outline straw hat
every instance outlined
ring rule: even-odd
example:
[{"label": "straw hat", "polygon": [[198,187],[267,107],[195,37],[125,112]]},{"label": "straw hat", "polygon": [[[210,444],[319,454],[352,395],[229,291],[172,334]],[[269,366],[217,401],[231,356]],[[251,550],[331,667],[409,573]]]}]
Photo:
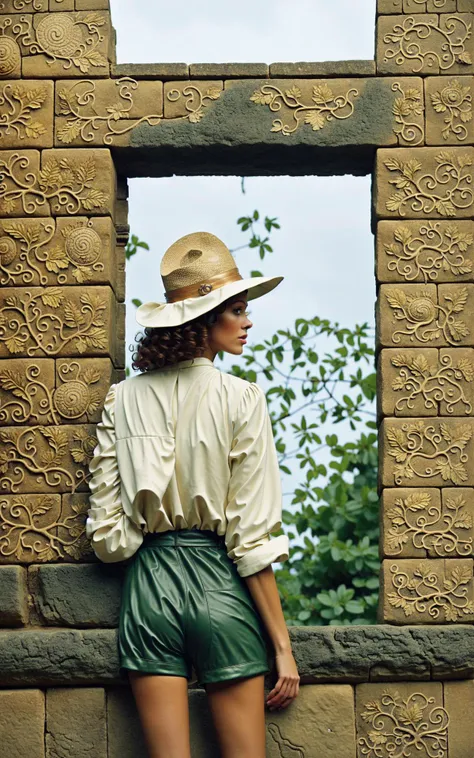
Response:
[{"label": "straw hat", "polygon": [[138,307],[135,317],[139,325],[147,327],[170,327],[185,323],[211,310],[227,299],[248,289],[247,300],[255,299],[269,292],[281,282],[284,277],[253,277],[244,279],[239,273],[235,260],[226,245],[215,235],[205,232],[196,232],[182,237],[172,244],[165,253],[161,262],[160,272],[165,289],[165,302],[147,302]]}]

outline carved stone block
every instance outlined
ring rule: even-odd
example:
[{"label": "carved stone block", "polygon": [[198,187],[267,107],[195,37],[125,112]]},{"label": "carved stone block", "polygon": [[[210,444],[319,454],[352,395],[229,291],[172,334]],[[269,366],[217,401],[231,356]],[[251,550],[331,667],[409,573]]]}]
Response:
[{"label": "carved stone block", "polygon": [[474,724],[472,716],[474,709],[474,679],[460,682],[449,681],[444,683],[444,703],[450,719],[448,742],[450,758],[469,758],[474,744]]},{"label": "carved stone block", "polygon": [[380,16],[377,25],[377,70],[379,74],[455,74],[459,73],[468,74],[473,72],[471,52],[470,33],[471,14],[443,15],[414,13],[408,16]]},{"label": "carved stone block", "polygon": [[31,147],[35,148],[52,147],[53,143],[53,81],[21,81],[0,81],[0,145],[2,149]]},{"label": "carved stone block", "polygon": [[46,695],[46,707],[47,729],[45,735],[46,755],[57,758],[66,758],[75,755],[92,755],[96,758],[107,758],[108,753],[106,738],[106,703],[105,690],[99,687],[81,687],[77,688],[66,687],[62,688],[48,688]]},{"label": "carved stone block", "polygon": [[438,381],[440,385],[439,398],[439,416],[461,416],[474,415],[474,350],[470,348],[441,348],[439,352],[439,362],[437,371]]},{"label": "carved stone block", "polygon": [[[393,347],[412,347],[416,346],[425,347],[452,344],[452,337],[448,320],[448,312],[438,307],[437,290],[435,284],[419,285],[408,285],[404,284],[394,285],[385,284],[380,286],[376,305],[377,325],[377,343],[382,346]],[[472,285],[464,285],[465,288]]]},{"label": "carved stone block", "polygon": [[376,262],[377,278],[381,282],[474,282],[474,223],[470,221],[380,221],[377,226]]},{"label": "carved stone block", "polygon": [[445,151],[440,147],[409,149],[402,148],[390,149],[381,149],[377,150],[375,192],[374,196],[376,215],[380,218],[426,218],[471,217],[474,196],[473,185],[473,175],[474,149],[470,147],[455,147]]},{"label": "carved stone block", "polygon": [[470,488],[444,488],[440,489],[424,488],[385,488],[381,494],[382,525],[380,557],[468,558],[472,555],[474,542],[474,490]]},{"label": "carved stone block", "polygon": [[79,286],[75,287],[21,288],[0,290],[0,356],[7,357],[14,355],[20,357],[83,356],[115,356],[116,324],[116,305],[113,291],[108,287],[99,287],[89,288]]},{"label": "carved stone block", "polygon": [[425,82],[426,116],[426,144],[431,145],[453,145],[472,144],[474,140],[474,126],[472,101],[473,93],[473,76],[468,76],[449,77],[426,77]]},{"label": "carved stone block", "polygon": [[474,12],[474,0],[457,0],[458,10],[460,12]]},{"label": "carved stone block", "polygon": [[53,400],[56,412],[61,421],[67,420],[76,423],[94,423],[100,421],[104,399],[111,384],[120,380],[112,363],[108,358],[98,358],[74,360],[69,358],[56,360],[56,387]]},{"label": "carved stone block", "polygon": [[50,208],[48,200],[48,191],[44,184],[46,178],[40,171],[40,153],[36,150],[13,150],[0,152],[0,217],[32,215],[39,216],[50,216]]},{"label": "carved stone block", "polygon": [[0,220],[0,282],[2,286],[83,284],[94,284],[111,283],[115,289],[118,272],[115,259],[115,227],[110,217],[89,218],[80,216],[71,218],[64,217],[43,219],[20,218],[16,219]]},{"label": "carved stone block", "polygon": [[443,390],[444,373],[438,371],[438,350],[431,348],[415,349],[384,349],[379,352],[377,372],[379,416],[438,416],[439,402],[439,395]]},{"label": "carved stone block", "polygon": [[416,753],[419,758],[429,758],[433,755],[432,746],[436,746],[439,756],[447,756],[449,715],[443,706],[442,683],[424,682],[399,682],[395,684],[377,683],[365,683],[356,685],[357,756],[378,756],[388,758],[389,752],[385,749],[385,745],[402,745],[402,750],[407,755]]},{"label": "carved stone block", "polygon": [[395,14],[403,12],[403,0],[377,0],[377,12],[379,15],[386,14]]},{"label": "carved stone block", "polygon": [[2,566],[0,569],[0,579],[2,590],[0,597],[0,627],[14,627],[26,625],[28,618],[26,572],[24,568],[17,566]]},{"label": "carved stone block", "polygon": [[92,457],[94,448],[97,443],[94,425],[83,425],[67,426],[56,426],[5,427],[0,430],[0,440],[3,444],[0,453],[0,485],[2,492],[15,494],[58,493],[64,492],[87,491],[87,482],[89,478],[88,465]]},{"label": "carved stone block", "polygon": [[48,0],[2,0],[2,8],[1,9],[4,13],[13,14],[33,12],[48,12]]},{"label": "carved stone block", "polygon": [[45,711],[45,697],[44,692],[38,689],[15,689],[0,691],[0,709],[2,716],[2,750],[5,756],[13,758],[24,756],[31,758],[45,758],[44,747]]},{"label": "carved stone block", "polygon": [[224,88],[223,81],[204,80],[206,81],[192,80],[194,81],[175,81],[165,82],[164,87],[164,115],[165,119],[180,119],[187,120],[192,123],[198,123],[204,115],[205,108],[214,101],[219,98]]},{"label": "carved stone block", "polygon": [[125,146],[129,144],[132,129],[142,123],[154,125],[159,124],[163,117],[163,83],[159,81],[137,81],[128,77],[103,81],[82,80],[78,81],[59,81],[56,85],[55,145],[62,146],[66,144],[79,145],[103,145]]},{"label": "carved stone block", "polygon": [[74,0],[49,0],[49,12],[70,12],[75,10],[75,4]]},{"label": "carved stone block", "polygon": [[382,420],[380,431],[380,484],[385,487],[402,486],[418,487],[469,486],[474,486],[474,468],[473,464],[474,448],[474,419],[403,419],[391,418]]},{"label": "carved stone block", "polygon": [[[5,79],[17,79],[21,77],[22,56],[25,52],[26,48],[23,44],[23,39],[29,37],[32,26],[32,15],[21,12],[21,16],[17,15],[19,12],[16,8],[12,15],[0,15],[0,78]],[[12,0],[13,4],[21,5],[22,0]]]},{"label": "carved stone block", "polygon": [[403,0],[403,7],[404,13],[447,13],[456,12],[456,0]]},{"label": "carved stone block", "polygon": [[423,80],[417,77],[399,77],[395,79],[390,78],[384,79],[396,95],[392,107],[392,112],[394,120],[393,131],[397,138],[397,145],[415,147],[423,144],[425,140],[425,114],[424,103]]},{"label": "carved stone block", "polygon": [[109,149],[72,149],[48,149],[42,152],[40,180],[42,184],[41,188],[45,196],[50,202],[52,215],[81,215],[85,213],[95,216],[110,214],[113,218],[117,183],[115,167]]},{"label": "carved stone block", "polygon": [[110,7],[110,0],[75,0],[76,10],[86,10],[90,9],[99,10],[108,10]]},{"label": "carved stone block", "polygon": [[443,559],[386,559],[382,562],[381,573],[381,596],[384,604],[380,608],[383,623],[418,624],[472,623],[474,619],[474,596],[473,563],[472,559]]},{"label": "carved stone block", "polygon": [[109,12],[103,11],[81,11],[77,13],[38,13],[33,16],[33,28],[31,36],[23,39],[27,41],[27,51],[22,62],[22,71],[25,78],[33,77],[40,78],[73,78],[86,76],[90,78],[108,77],[110,69],[109,61],[112,47],[112,36]]}]

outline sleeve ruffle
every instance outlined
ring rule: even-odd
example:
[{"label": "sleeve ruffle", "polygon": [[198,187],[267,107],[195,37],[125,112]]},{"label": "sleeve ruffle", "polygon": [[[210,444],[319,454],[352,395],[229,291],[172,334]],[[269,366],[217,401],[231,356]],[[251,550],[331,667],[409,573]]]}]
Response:
[{"label": "sleeve ruffle", "polygon": [[90,494],[90,507],[86,521],[86,535],[91,541],[91,545],[97,557],[104,562],[110,563],[125,560],[134,554],[142,544],[143,534],[141,526],[134,523],[124,511],[121,500],[121,483],[117,460],[114,421],[114,410],[117,384],[112,384],[105,399],[101,420],[96,428],[97,442],[88,468],[92,476],[89,482]]},{"label": "sleeve ruffle", "polygon": [[280,473],[270,417],[264,392],[256,383],[250,383],[244,391],[238,408],[234,431],[234,438],[230,456],[231,475],[226,510],[227,525],[225,538],[228,555],[235,562],[239,575],[243,577],[256,573],[274,562],[283,562],[289,558],[289,546],[288,537],[282,534],[270,539],[270,535],[280,530],[282,525],[282,501]]}]

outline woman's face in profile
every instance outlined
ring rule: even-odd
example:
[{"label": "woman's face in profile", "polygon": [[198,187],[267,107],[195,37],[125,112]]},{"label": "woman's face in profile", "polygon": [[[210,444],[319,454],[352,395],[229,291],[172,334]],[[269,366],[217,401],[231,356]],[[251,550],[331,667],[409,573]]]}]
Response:
[{"label": "woman's face in profile", "polygon": [[252,323],[248,317],[246,292],[237,295],[230,299],[224,312],[218,315],[218,321],[209,329],[208,343],[213,352],[225,351],[229,353],[238,355],[243,352],[247,330],[252,327]]}]

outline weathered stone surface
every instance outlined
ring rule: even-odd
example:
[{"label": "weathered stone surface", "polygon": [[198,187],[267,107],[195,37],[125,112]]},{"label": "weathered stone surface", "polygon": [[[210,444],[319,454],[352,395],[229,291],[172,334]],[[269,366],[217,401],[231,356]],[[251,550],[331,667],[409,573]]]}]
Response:
[{"label": "weathered stone surface", "polygon": [[[413,625],[395,626],[381,624],[369,626],[337,627],[289,627],[290,637],[302,684],[325,683],[350,683],[368,681],[394,681],[430,679],[431,674],[436,679],[462,679],[474,676],[474,625],[462,624],[425,627]],[[19,630],[0,631],[0,686],[29,686],[127,683],[119,674],[117,630]],[[275,684],[275,671],[266,676],[265,686],[269,689]]]},{"label": "weathered stone surface", "polygon": [[419,13],[423,12],[434,13],[440,13],[438,12],[447,13],[456,12],[456,0],[403,0],[403,9],[404,13]]},{"label": "weathered stone surface", "polygon": [[453,488],[445,487],[440,490],[427,487],[425,488],[387,488],[382,491],[381,500],[382,523],[381,527],[380,557],[443,557],[452,558],[471,557],[474,543],[474,490],[470,488]]},{"label": "weathered stone surface", "polygon": [[444,705],[450,718],[448,737],[449,758],[471,758],[474,741],[474,722],[472,716],[474,708],[474,680],[463,682],[446,682],[443,687],[444,693]]},{"label": "weathered stone surface", "polygon": [[461,348],[442,348],[439,352],[439,364],[438,375],[445,380],[442,387],[443,391],[440,397],[439,408],[440,415],[461,416],[473,415],[474,409],[474,351],[470,348]]},{"label": "weathered stone surface", "polygon": [[75,10],[75,0],[49,0],[49,12],[70,12]]},{"label": "weathered stone surface", "polygon": [[380,286],[376,306],[377,336],[377,342],[380,346],[395,347],[431,346],[446,345],[447,339],[450,335],[444,314],[438,309],[437,290],[435,284],[419,285],[410,285],[402,284],[392,285],[384,284]]},{"label": "weathered stone surface", "polygon": [[470,74],[473,70],[470,55],[470,40],[469,25],[472,21],[471,14],[444,15],[414,13],[409,16],[379,16],[377,23],[377,70],[379,74],[394,74],[398,73],[413,74]]},{"label": "weathered stone surface", "polygon": [[2,663],[0,674],[0,686],[19,686],[37,684],[38,686],[83,684],[120,682],[116,630],[40,630],[23,630],[0,631],[0,647]]},{"label": "weathered stone surface", "polygon": [[[78,287],[22,288],[6,288],[0,291],[0,312],[4,321],[0,338],[0,357],[31,355],[35,357],[69,356],[86,357],[110,355],[114,359],[117,323],[116,314],[117,307],[112,289],[106,286],[99,286],[92,288]],[[49,322],[50,326],[49,330],[45,331],[44,325]],[[16,334],[21,327],[21,338]]]},{"label": "weathered stone surface", "polygon": [[302,77],[337,77],[341,76],[350,78],[359,76],[363,77],[376,75],[375,60],[348,60],[346,61],[304,62],[277,62],[270,64],[269,72],[271,77],[291,78]]},{"label": "weathered stone surface", "polygon": [[75,0],[75,4],[76,10],[86,10],[90,9],[97,10],[108,10],[110,6],[110,0]]},{"label": "weathered stone surface", "polygon": [[[40,152],[36,150],[0,151],[0,174],[2,186],[0,190],[0,216],[22,216],[26,215],[45,216],[50,216],[50,208],[46,193],[39,188],[38,179],[40,172]],[[32,185],[35,190],[35,199],[28,190]],[[32,176],[36,178],[34,186],[31,180]],[[36,199],[38,190],[40,202]]]},{"label": "weathered stone surface", "polygon": [[31,55],[25,54],[22,63],[22,72],[24,77],[64,78],[87,77],[92,78],[109,76],[109,58],[112,51],[113,39],[109,12],[100,10],[96,19],[89,19],[88,11],[80,11],[76,13],[51,13],[47,14],[37,13],[33,15],[33,27],[31,37],[31,44],[36,44],[41,52]]},{"label": "weathered stone surface", "polygon": [[[32,6],[33,0],[27,0],[26,4],[24,0],[2,0],[2,11],[9,14],[24,13],[26,9],[32,11]],[[48,11],[48,0],[34,0],[34,9],[40,12],[44,12]]]},{"label": "weathered stone surface", "polygon": [[457,6],[458,11],[463,12],[474,12],[474,1],[472,0],[457,0]]},{"label": "weathered stone surface", "polygon": [[0,692],[0,731],[2,743],[2,752],[5,758],[45,758],[44,745],[44,716],[45,712],[44,695],[40,690],[5,690]]},{"label": "weathered stone surface", "polygon": [[151,79],[156,80],[185,79],[189,79],[189,67],[187,63],[126,63],[122,64],[111,64],[111,77],[130,77],[136,79]]},{"label": "weathered stone surface", "polygon": [[82,215],[86,212],[93,216],[101,216],[109,214],[113,217],[117,184],[115,168],[109,149],[73,149],[46,149],[42,152],[41,173],[45,196],[50,199],[52,215]]},{"label": "weathered stone surface", "polygon": [[0,499],[0,563],[38,563],[52,560],[56,561],[95,560],[89,541],[85,536],[85,528],[86,512],[89,507],[89,496],[85,494],[63,495],[62,500],[59,494],[3,495]]},{"label": "weathered stone surface", "polygon": [[407,419],[387,418],[382,421],[380,432],[380,478],[382,486],[404,486],[429,487],[458,485],[471,487],[474,483],[474,468],[472,464],[474,453],[474,418],[463,419],[441,418]]},{"label": "weathered stone surface", "polygon": [[54,565],[34,566],[29,569],[29,585],[39,623],[56,626],[70,626],[78,628],[97,627],[106,628],[118,626],[120,608],[122,567],[101,566],[97,563],[81,565]]},{"label": "weathered stone surface", "polygon": [[118,277],[115,256],[116,235],[114,225],[111,218],[107,216],[88,219],[85,215],[71,218],[64,217],[43,219],[31,218],[6,219],[0,222],[0,284],[4,286],[76,284],[94,284],[111,283],[115,290]]},{"label": "weathered stone surface", "polygon": [[379,620],[384,623],[405,624],[408,617],[412,623],[437,624],[474,622],[474,596],[473,563],[472,559],[453,559],[384,559],[381,568],[381,602],[379,606]]},{"label": "weathered stone surface", "polygon": [[438,289],[438,307],[439,313],[438,322],[441,326],[444,339],[453,347],[460,347],[464,345],[474,345],[474,332],[471,328],[474,316],[474,284],[439,284]]},{"label": "weathered stone surface", "polygon": [[474,123],[472,107],[473,85],[472,76],[426,77],[425,82],[426,114],[426,144],[431,145],[449,145],[472,144],[474,140]]},{"label": "weathered stone surface", "polygon": [[197,64],[190,64],[189,69],[190,77],[194,79],[215,79],[238,78],[246,78],[267,77],[269,73],[269,68],[268,64],[262,63],[199,63]]},{"label": "weathered stone surface", "polygon": [[107,758],[106,719],[106,712],[105,691],[100,688],[52,688],[47,690],[46,697],[46,732],[45,736],[46,750],[46,758],[88,758],[92,756],[96,758]]},{"label": "weathered stone surface", "polygon": [[389,150],[381,149],[377,151],[374,203],[376,215],[380,218],[440,218],[450,216],[458,218],[471,217],[474,193],[472,192],[474,152],[472,147],[452,148],[448,151],[438,147],[411,149],[401,148]]},{"label": "weathered stone surface", "polygon": [[438,391],[439,381],[430,378],[430,371],[436,378],[438,366],[438,350],[430,348],[415,349],[384,349],[380,351],[378,358],[377,380],[378,384],[378,416],[438,416]]},{"label": "weathered stone surface", "polygon": [[408,221],[401,219],[397,221],[380,221],[377,226],[376,265],[378,282],[455,282],[474,281],[474,225],[472,221]]},{"label": "weathered stone surface", "polygon": [[83,146],[90,145],[105,146],[103,145],[124,146],[129,144],[131,130],[141,123],[159,124],[163,115],[163,83],[159,81],[138,81],[123,79],[100,80],[60,81],[56,83],[55,128],[55,144],[60,147],[66,144]]},{"label": "weathered stone surface", "polygon": [[164,115],[166,119],[179,119],[183,118],[188,120],[193,124],[198,123],[201,118],[207,116],[206,110],[212,102],[220,97],[224,87],[223,81],[212,81],[214,80],[202,81],[195,80],[184,82],[166,82],[164,86]]},{"label": "weathered stone surface", "polygon": [[53,81],[40,82],[24,80],[20,82],[14,80],[0,82],[0,145],[2,149],[19,147],[26,148],[31,147],[36,148],[53,147]]},{"label": "weathered stone surface", "polygon": [[[18,16],[14,15],[0,15],[0,27],[2,31],[0,42],[0,57],[2,62],[0,66],[0,79],[17,79],[21,77],[21,73],[22,55],[26,49],[22,42],[24,36],[28,34],[32,24],[32,15],[22,13],[20,25],[18,22]],[[15,14],[19,12],[16,9]]]},{"label": "weathered stone surface", "polygon": [[[54,493],[64,492],[87,491],[87,482],[89,477],[88,464],[91,459],[97,441],[95,435],[95,425],[81,425],[52,426],[4,427],[0,432],[0,438],[3,443],[3,449],[1,454],[2,470],[0,477],[1,492],[17,494]],[[47,507],[45,503],[41,510]]]},{"label": "weathered stone surface", "polygon": [[[127,687],[112,687],[107,689],[107,741],[109,753],[107,758],[136,758],[136,756],[145,756],[147,752],[146,744],[135,701],[131,689]],[[205,718],[205,723],[211,727],[209,736],[212,740],[212,720],[204,714],[208,709],[203,707],[203,700],[207,698],[204,691],[189,692],[190,730],[193,711],[199,702],[201,716]],[[208,748],[210,750],[218,745],[213,745]],[[208,752],[209,756],[211,758],[212,753]],[[193,743],[195,734],[193,730]],[[197,726],[199,730],[199,722]]]},{"label": "weathered stone surface", "polygon": [[380,746],[398,744],[399,735],[403,734],[403,751],[409,754],[416,751],[421,758],[430,758],[431,747],[434,743],[439,749],[439,755],[446,754],[449,717],[443,706],[442,684],[436,683],[414,682],[410,683],[399,682],[396,686],[386,686],[382,684],[362,684],[356,686],[356,715],[358,755],[368,755],[379,752]]},{"label": "weathered stone surface", "polygon": [[55,382],[54,374],[55,370],[53,359],[41,359],[19,358],[10,360],[7,365],[0,365],[0,420],[3,425],[49,423],[60,422],[60,416],[55,412],[53,397]]},{"label": "weathered stone surface", "polygon": [[27,623],[28,617],[27,601],[26,572],[24,568],[17,566],[2,566],[0,569],[0,585],[2,589],[0,596],[0,626],[5,627],[21,626]]}]

